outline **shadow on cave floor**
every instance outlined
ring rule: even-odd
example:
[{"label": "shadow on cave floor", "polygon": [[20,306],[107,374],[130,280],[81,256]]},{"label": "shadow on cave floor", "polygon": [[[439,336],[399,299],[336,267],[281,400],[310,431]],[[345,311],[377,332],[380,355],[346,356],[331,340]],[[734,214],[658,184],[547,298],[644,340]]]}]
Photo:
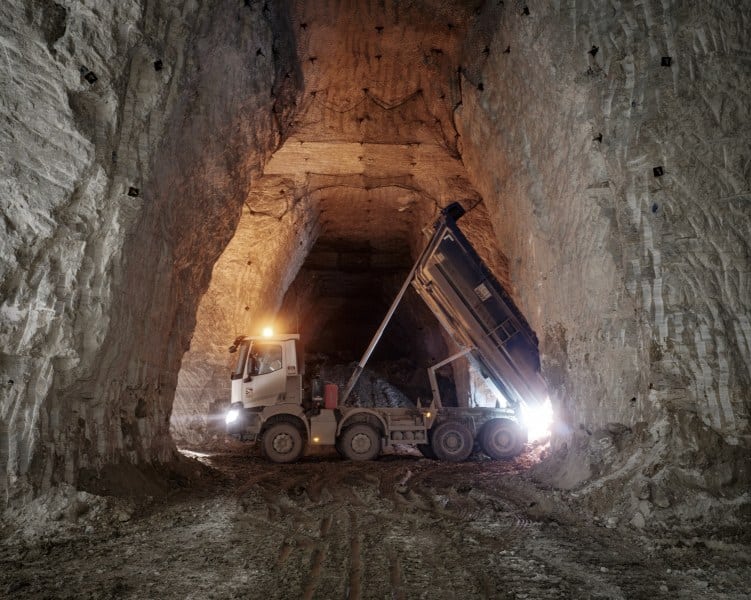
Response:
[{"label": "shadow on cave floor", "polygon": [[529,476],[529,466],[538,460],[541,446],[534,446],[515,461],[491,461],[481,456],[462,464],[442,463],[411,455],[388,455],[369,463],[354,463],[329,454],[310,456],[293,465],[273,465],[243,447],[220,452],[187,451],[189,470],[165,493],[140,500],[79,494],[76,507],[60,516],[61,527],[31,539],[5,529],[0,547],[0,595],[16,598],[398,598],[747,598],[747,583],[751,578],[751,558],[748,546],[718,535],[670,536],[618,525],[611,527],[579,508],[568,493],[540,488]]}]

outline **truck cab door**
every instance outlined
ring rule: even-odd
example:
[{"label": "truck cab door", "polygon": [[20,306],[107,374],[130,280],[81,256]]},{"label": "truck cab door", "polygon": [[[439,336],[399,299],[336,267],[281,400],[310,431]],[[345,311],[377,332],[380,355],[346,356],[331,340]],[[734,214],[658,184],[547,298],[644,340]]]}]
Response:
[{"label": "truck cab door", "polygon": [[243,382],[244,398],[245,406],[251,407],[272,405],[284,401],[286,389],[286,370],[284,366],[284,357],[282,344],[278,342],[254,341],[250,350],[250,355],[247,362],[247,374]]}]

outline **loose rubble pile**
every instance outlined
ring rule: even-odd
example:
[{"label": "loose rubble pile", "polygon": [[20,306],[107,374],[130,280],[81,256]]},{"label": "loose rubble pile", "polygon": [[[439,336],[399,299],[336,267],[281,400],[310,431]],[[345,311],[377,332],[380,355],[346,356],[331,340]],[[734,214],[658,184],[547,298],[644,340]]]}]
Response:
[{"label": "loose rubble pile", "polygon": [[[412,407],[416,405],[391,383],[370,369],[365,369],[360,376],[349,397],[344,403],[345,406],[374,407],[388,407],[392,408],[405,407]],[[344,390],[356,365],[335,365],[321,368],[320,375],[321,379],[328,383],[337,384],[340,390]]]}]

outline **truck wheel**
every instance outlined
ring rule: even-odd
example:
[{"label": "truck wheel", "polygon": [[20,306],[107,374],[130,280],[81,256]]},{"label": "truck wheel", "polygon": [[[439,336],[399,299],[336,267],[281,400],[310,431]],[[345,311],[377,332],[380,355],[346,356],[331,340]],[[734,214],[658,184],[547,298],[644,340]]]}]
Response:
[{"label": "truck wheel", "polygon": [[471,454],[473,447],[473,437],[471,432],[466,426],[459,422],[448,421],[438,425],[432,432],[432,440],[431,444],[436,456],[441,460],[453,462],[458,462],[466,460]]},{"label": "truck wheel", "polygon": [[271,425],[263,434],[262,439],[262,449],[265,455],[271,462],[278,463],[290,463],[299,459],[303,452],[303,437],[300,431],[294,424],[287,422],[279,422]]},{"label": "truck wheel", "polygon": [[377,430],[372,426],[365,423],[358,423],[350,426],[345,429],[342,434],[340,443],[341,449],[345,457],[351,460],[360,461],[372,460],[380,454],[381,446],[380,436]]},{"label": "truck wheel", "polygon": [[336,439],[335,443],[335,447],[336,451],[341,457],[346,458],[343,449],[341,445],[341,437]]},{"label": "truck wheel", "polygon": [[481,445],[484,452],[490,457],[497,460],[501,459],[512,458],[521,453],[525,441],[524,430],[512,421],[505,419],[493,419],[486,424],[483,429],[480,437]]}]

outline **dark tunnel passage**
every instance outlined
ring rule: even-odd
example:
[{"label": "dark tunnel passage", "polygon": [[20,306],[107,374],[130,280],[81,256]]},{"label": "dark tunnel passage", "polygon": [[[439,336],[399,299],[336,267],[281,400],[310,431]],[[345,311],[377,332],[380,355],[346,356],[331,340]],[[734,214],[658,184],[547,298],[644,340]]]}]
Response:
[{"label": "dark tunnel passage", "polygon": [[[306,360],[316,364],[339,365],[351,372],[374,337],[412,266],[412,258],[408,253],[409,243],[395,244],[393,250],[375,249],[369,244],[354,245],[344,240],[328,240],[321,238],[313,247],[288,290],[274,323],[283,329],[299,333]],[[426,368],[448,356],[447,337],[439,323],[410,287],[379,340],[368,363],[368,367],[381,373],[413,402],[429,402],[431,394]],[[443,369],[440,373],[441,387],[446,405],[456,405],[456,393],[451,370]]]},{"label": "dark tunnel passage", "polygon": [[[348,361],[358,360],[378,327],[409,269],[410,256],[377,254],[369,245],[358,247],[344,241],[329,243],[320,239],[313,247],[285,296],[278,319],[284,322],[292,322],[299,325],[289,331],[300,331],[305,346],[309,352],[327,354]],[[386,335],[379,353],[402,358],[415,353],[416,346]],[[393,329],[399,329],[398,323]]]}]

